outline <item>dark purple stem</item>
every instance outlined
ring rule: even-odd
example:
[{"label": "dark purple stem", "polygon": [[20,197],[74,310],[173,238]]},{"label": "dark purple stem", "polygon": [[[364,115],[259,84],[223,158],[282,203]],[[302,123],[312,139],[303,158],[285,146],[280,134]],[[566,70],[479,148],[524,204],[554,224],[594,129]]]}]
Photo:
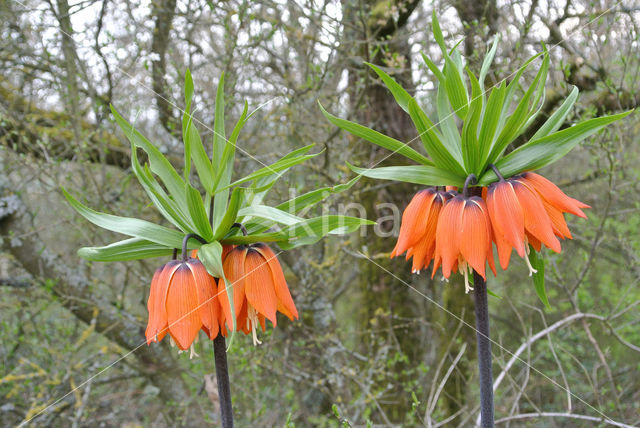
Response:
[{"label": "dark purple stem", "polygon": [[494,428],[493,380],[492,372],[490,332],[489,327],[488,296],[486,283],[482,276],[474,271],[474,288],[475,310],[477,341],[477,349],[480,383],[481,419],[481,428]]}]

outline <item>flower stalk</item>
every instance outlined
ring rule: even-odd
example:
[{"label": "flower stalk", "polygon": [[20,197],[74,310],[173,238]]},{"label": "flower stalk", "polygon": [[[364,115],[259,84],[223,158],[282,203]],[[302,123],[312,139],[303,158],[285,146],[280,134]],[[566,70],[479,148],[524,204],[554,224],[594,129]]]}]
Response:
[{"label": "flower stalk", "polygon": [[227,360],[226,343],[224,336],[220,333],[213,341],[216,376],[220,403],[221,419],[221,424],[222,428],[233,428],[233,418],[232,403],[230,389],[230,384],[228,366]]},{"label": "flower stalk", "polygon": [[481,420],[481,428],[492,428],[494,424],[493,381],[492,373],[491,348],[489,325],[488,300],[488,296],[486,282],[481,275],[474,271],[474,290],[475,310],[477,341],[477,349],[480,384]]},{"label": "flower stalk", "polygon": [[[228,365],[227,359],[226,342],[225,338],[222,333],[224,328],[224,321],[221,326],[220,334],[213,340],[214,360],[218,393],[220,403],[221,425],[222,428],[233,428],[233,414]],[[213,199],[212,197],[209,214],[209,222],[213,225]],[[221,277],[218,281],[224,281]],[[232,227],[238,224],[236,222]]]}]

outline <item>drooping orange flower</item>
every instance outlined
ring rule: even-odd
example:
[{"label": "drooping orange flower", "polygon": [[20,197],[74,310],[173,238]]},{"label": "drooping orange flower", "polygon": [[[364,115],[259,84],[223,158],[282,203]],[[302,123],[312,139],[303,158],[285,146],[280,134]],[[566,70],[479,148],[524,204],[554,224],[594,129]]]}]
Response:
[{"label": "drooping orange flower", "polygon": [[203,264],[197,259],[191,258],[185,261],[172,260],[157,270],[153,276],[148,303],[149,319],[146,331],[147,344],[162,340],[168,332],[179,348],[183,350],[190,348],[200,329],[204,330],[210,339],[214,339],[219,333],[219,320],[221,312],[219,300],[216,296],[217,288],[216,280],[208,274]]},{"label": "drooping orange flower", "polygon": [[486,198],[501,266],[505,270],[508,266],[512,248],[526,261],[531,275],[536,270],[530,265],[528,257],[529,243],[537,251],[541,250],[542,244],[556,252],[561,252],[561,245],[558,239],[572,238],[571,234],[562,213],[568,212],[586,218],[581,208],[589,208],[589,206],[567,196],[554,184],[545,178],[537,174],[530,172],[507,179],[500,177],[500,181],[490,185]]},{"label": "drooping orange flower", "polygon": [[403,213],[399,236],[396,245],[391,254],[392,258],[406,252],[406,259],[413,258],[412,272],[417,273],[429,265],[435,253],[436,237],[436,226],[440,212],[446,200],[451,198],[451,192],[441,192],[433,188],[429,188],[420,191],[413,197]]},{"label": "drooping orange flower", "polygon": [[485,268],[487,261],[494,274],[496,273],[493,259],[492,246],[492,234],[489,216],[486,205],[483,199],[476,196],[468,197],[459,194],[446,202],[439,216],[436,231],[435,261],[432,277],[441,263],[443,276],[447,279],[456,268],[465,276],[465,291],[468,292],[473,289],[469,284],[468,275],[474,270],[486,279]]},{"label": "drooping orange flower", "polygon": [[527,185],[538,193],[549,216],[552,223],[554,234],[562,239],[566,238],[573,239],[562,214],[569,213],[585,219],[587,218],[582,209],[592,207],[566,195],[552,182],[541,175],[531,172],[526,172],[521,175],[519,180]]},{"label": "drooping orange flower", "polygon": [[[298,313],[290,293],[281,267],[275,254],[267,245],[259,243],[255,244],[238,246],[232,249],[224,260],[223,267],[225,276],[231,283],[233,290],[234,309],[238,328],[247,334],[251,333],[255,345],[261,343],[257,338],[256,330],[259,324],[265,331],[265,319],[270,320],[275,327],[277,325],[276,312],[281,312],[291,320],[298,318]],[[231,310],[224,282],[220,280],[218,290],[223,311],[222,326],[226,320],[227,328],[233,329]]]}]

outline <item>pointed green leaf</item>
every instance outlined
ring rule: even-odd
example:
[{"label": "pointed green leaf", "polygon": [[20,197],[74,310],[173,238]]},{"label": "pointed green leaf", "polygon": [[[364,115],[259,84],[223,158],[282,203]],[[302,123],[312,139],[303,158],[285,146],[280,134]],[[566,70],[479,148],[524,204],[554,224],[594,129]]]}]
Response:
[{"label": "pointed green leaf", "polygon": [[143,169],[139,163],[136,152],[136,148],[132,143],[131,150],[132,170],[143,188],[158,211],[170,222],[185,233],[192,232],[194,227],[189,218],[172,199],[169,198],[162,187],[154,178],[151,172],[148,168]]},{"label": "pointed green leaf", "polygon": [[452,154],[459,164],[464,164],[461,149],[461,138],[456,121],[456,117],[451,110],[449,105],[444,87],[440,85],[437,91],[437,101],[436,105],[440,128],[442,129],[443,141],[449,152]]},{"label": "pointed green leaf", "polygon": [[409,145],[371,129],[353,122],[336,117],[329,113],[319,104],[320,109],[327,119],[336,126],[354,135],[379,146],[399,154],[424,165],[433,165],[433,162],[423,155],[413,149]]},{"label": "pointed green leaf", "polygon": [[[573,147],[586,138],[608,125],[627,116],[633,111],[628,111],[619,114],[591,119],[539,139],[531,141],[515,150],[499,160],[495,165],[506,178],[522,172],[541,168],[554,162],[566,155]],[[498,179],[490,169],[481,178],[479,184],[486,185]]]},{"label": "pointed green leaf", "polygon": [[449,56],[445,56],[445,63],[444,74],[446,78],[444,86],[449,100],[455,114],[462,119],[466,117],[468,110],[468,94],[462,77],[455,64]]},{"label": "pointed green leaf", "polygon": [[546,71],[549,65],[549,57],[545,54],[543,63],[536,76],[533,82],[524,95],[514,111],[507,121],[499,136],[491,150],[488,158],[487,163],[494,163],[497,158],[504,152],[507,147],[524,129],[531,107],[530,103],[540,83],[544,84],[543,79],[546,79]]},{"label": "pointed green leaf", "polygon": [[132,144],[144,150],[148,155],[151,171],[160,178],[168,190],[170,195],[175,199],[178,204],[182,205],[186,204],[186,199],[184,193],[184,182],[168,160],[162,154],[159,149],[150,142],[120,115],[111,104],[111,110],[117,123]]},{"label": "pointed green leaf", "polygon": [[544,137],[558,130],[562,125],[567,116],[570,112],[578,97],[579,92],[578,88],[574,86],[570,94],[562,104],[545,122],[530,139],[533,140]]},{"label": "pointed green leaf", "polygon": [[356,167],[352,165],[348,164],[349,168],[356,173],[370,178],[390,180],[412,183],[430,186],[455,186],[462,187],[466,177],[457,175],[449,171],[430,166],[396,166],[375,168],[369,169]]},{"label": "pointed green leaf", "polygon": [[482,95],[478,81],[469,68],[467,70],[472,86],[472,96],[470,106],[466,117],[464,121],[462,132],[462,142],[461,144],[464,162],[464,167],[467,173],[479,174],[481,150],[478,141],[477,131],[482,111]]},{"label": "pointed green leaf", "polygon": [[427,152],[437,167],[450,170],[456,173],[464,174],[464,169],[449,152],[443,144],[435,131],[435,126],[412,97],[408,103],[408,109],[412,120],[417,130]]},{"label": "pointed green leaf", "polygon": [[302,210],[319,202],[325,199],[332,194],[339,193],[350,189],[361,177],[357,176],[345,183],[331,187],[325,187],[308,192],[276,206],[277,209],[290,213],[298,213]]},{"label": "pointed green leaf", "polygon": [[200,247],[198,251],[198,258],[203,264],[211,276],[224,281],[231,312],[233,326],[232,330],[236,331],[236,317],[233,297],[233,286],[237,284],[232,284],[225,276],[222,261],[222,245],[217,241],[213,241]]},{"label": "pointed green leaf", "polygon": [[[195,166],[198,176],[203,187],[208,192],[213,192],[215,172],[206,151],[200,135],[196,127],[193,122],[193,117],[185,113],[183,120],[187,119],[184,135],[185,147],[185,156],[187,155],[187,151]],[[185,182],[189,176],[185,174]]]},{"label": "pointed green leaf", "polygon": [[366,62],[364,63],[373,69],[376,74],[380,77],[392,94],[398,104],[404,111],[408,113],[408,102],[412,98],[406,90],[400,85],[390,76],[385,72],[378,67],[370,63]]},{"label": "pointed green leaf", "polygon": [[289,237],[285,240],[276,242],[282,249],[286,250],[304,245],[310,245],[318,241],[323,237],[329,234],[344,234],[353,232],[362,226],[375,224],[376,223],[365,219],[339,215],[328,215],[305,220],[292,225],[282,230],[282,232]]},{"label": "pointed green leaf", "polygon": [[216,225],[214,239],[219,240],[228,233],[229,230],[236,221],[238,213],[238,211],[244,200],[244,193],[246,189],[237,187],[233,189],[226,213],[222,218],[219,224]]},{"label": "pointed green leaf", "polygon": [[237,140],[240,132],[244,126],[247,120],[248,104],[249,103],[245,102],[243,111],[235,126],[229,139],[226,143],[222,156],[212,191],[219,187],[227,186],[230,182],[234,164]]},{"label": "pointed green leaf", "polygon": [[80,214],[92,223],[102,228],[115,232],[147,240],[162,245],[173,248],[179,248],[182,244],[183,234],[179,232],[147,221],[134,218],[123,217],[97,212],[83,205],[74,198],[63,188],[62,190],[65,197],[72,207]]},{"label": "pointed green leaf", "polygon": [[187,205],[190,216],[196,228],[196,232],[203,238],[208,241],[213,240],[213,234],[211,226],[209,222],[203,201],[199,191],[189,184],[187,184],[185,190],[187,197]]},{"label": "pointed green leaf", "polygon": [[86,260],[102,262],[127,261],[151,258],[155,257],[168,256],[172,254],[173,249],[145,240],[137,238],[131,238],[100,247],[83,247],[78,250],[78,255]]},{"label": "pointed green leaf", "polygon": [[481,125],[478,143],[481,151],[480,160],[481,165],[485,164],[495,137],[496,131],[502,110],[502,108],[506,91],[506,85],[504,80],[501,85],[492,90],[488,100]]},{"label": "pointed green leaf", "polygon": [[484,95],[485,91],[485,80],[496,53],[497,49],[500,39],[500,32],[494,36],[494,39],[491,47],[487,54],[486,54],[482,64],[478,80],[480,85],[481,91]]},{"label": "pointed green leaf", "polygon": [[304,219],[276,208],[264,205],[255,205],[242,208],[238,211],[238,217],[245,217],[244,221],[247,217],[250,218],[256,217],[262,219],[268,220],[272,223],[277,223],[287,225],[291,225],[303,221]]},{"label": "pointed green leaf", "polygon": [[215,171],[220,167],[222,155],[226,141],[224,119],[225,106],[224,93],[224,73],[222,73],[218,83],[216,94],[215,104],[214,125],[212,166]]},{"label": "pointed green leaf", "polygon": [[533,280],[536,292],[539,298],[546,308],[550,310],[551,309],[546,292],[545,286],[544,267],[544,261],[542,255],[537,253],[533,247],[529,244],[529,255],[528,253],[529,260],[532,266],[536,271],[533,275]]},{"label": "pointed green leaf", "polygon": [[219,190],[225,190],[243,183],[272,175],[304,162],[322,153],[322,152],[316,154],[293,157],[293,158],[282,159],[272,164],[258,170],[242,178]]},{"label": "pointed green leaf", "polygon": [[423,60],[428,67],[431,71],[437,78],[441,85],[443,85],[443,84],[446,79],[446,78],[442,72],[437,66],[437,65],[430,60],[424,53],[421,53]]}]

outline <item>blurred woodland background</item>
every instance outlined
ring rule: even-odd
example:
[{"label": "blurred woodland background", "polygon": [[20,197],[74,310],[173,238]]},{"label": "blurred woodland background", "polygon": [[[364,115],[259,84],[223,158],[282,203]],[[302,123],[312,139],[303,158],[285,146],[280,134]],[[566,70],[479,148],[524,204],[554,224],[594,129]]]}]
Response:
[{"label": "blurred woodland background", "polygon": [[[218,423],[218,405],[211,342],[201,340],[194,361],[163,343],[143,346],[150,275],[164,260],[106,264],[85,262],[75,254],[80,246],[105,244],[115,239],[74,214],[61,197],[62,184],[94,209],[159,220],[130,171],[128,143],[110,119],[110,102],[171,157],[181,160],[180,109],[184,107],[182,84],[187,66],[194,75],[200,132],[210,143],[216,82],[223,71],[229,125],[237,119],[246,98],[252,108],[267,103],[249,123],[239,140],[236,168],[245,173],[310,142],[324,153],[309,164],[294,168],[271,196],[274,200],[352,179],[346,160],[370,167],[388,154],[337,130],[322,117],[317,101],[334,114],[354,120],[420,148],[409,118],[363,61],[383,66],[433,113],[434,79],[419,58],[422,51],[439,63],[439,51],[431,37],[431,12],[435,7],[449,47],[460,41],[472,69],[477,69],[494,35],[502,37],[487,87],[512,73],[545,43],[550,47],[551,68],[543,114],[521,141],[525,141],[576,85],[582,94],[567,123],[637,107],[640,102],[640,4],[634,1],[564,0],[441,0],[432,2],[412,0],[217,1],[191,0],[0,0],[0,225],[3,241],[0,265],[0,426],[14,426],[40,413],[29,426],[204,426]],[[338,237],[280,255],[301,319],[293,324],[283,317],[256,348],[248,337],[238,336],[229,355],[234,406],[238,427],[307,426],[472,426],[478,414],[475,332],[459,320],[473,324],[473,299],[456,279],[449,283],[412,274],[403,259],[388,260],[400,225],[390,220],[390,202],[402,210],[418,187],[363,179],[351,191],[334,196],[325,210],[360,201],[369,219],[382,219],[364,235]],[[587,220],[568,218],[575,240],[563,242],[562,255],[546,253],[547,288],[552,309],[542,307],[522,260],[514,257],[511,269],[489,280],[489,288],[502,298],[490,298],[492,336],[502,347],[493,345],[497,421],[500,426],[605,426],[601,416],[630,425],[640,424],[640,116],[636,113],[590,138],[559,163],[542,171],[567,193],[593,206]],[[530,83],[539,61],[524,74]],[[359,254],[366,253],[384,269]]]}]

